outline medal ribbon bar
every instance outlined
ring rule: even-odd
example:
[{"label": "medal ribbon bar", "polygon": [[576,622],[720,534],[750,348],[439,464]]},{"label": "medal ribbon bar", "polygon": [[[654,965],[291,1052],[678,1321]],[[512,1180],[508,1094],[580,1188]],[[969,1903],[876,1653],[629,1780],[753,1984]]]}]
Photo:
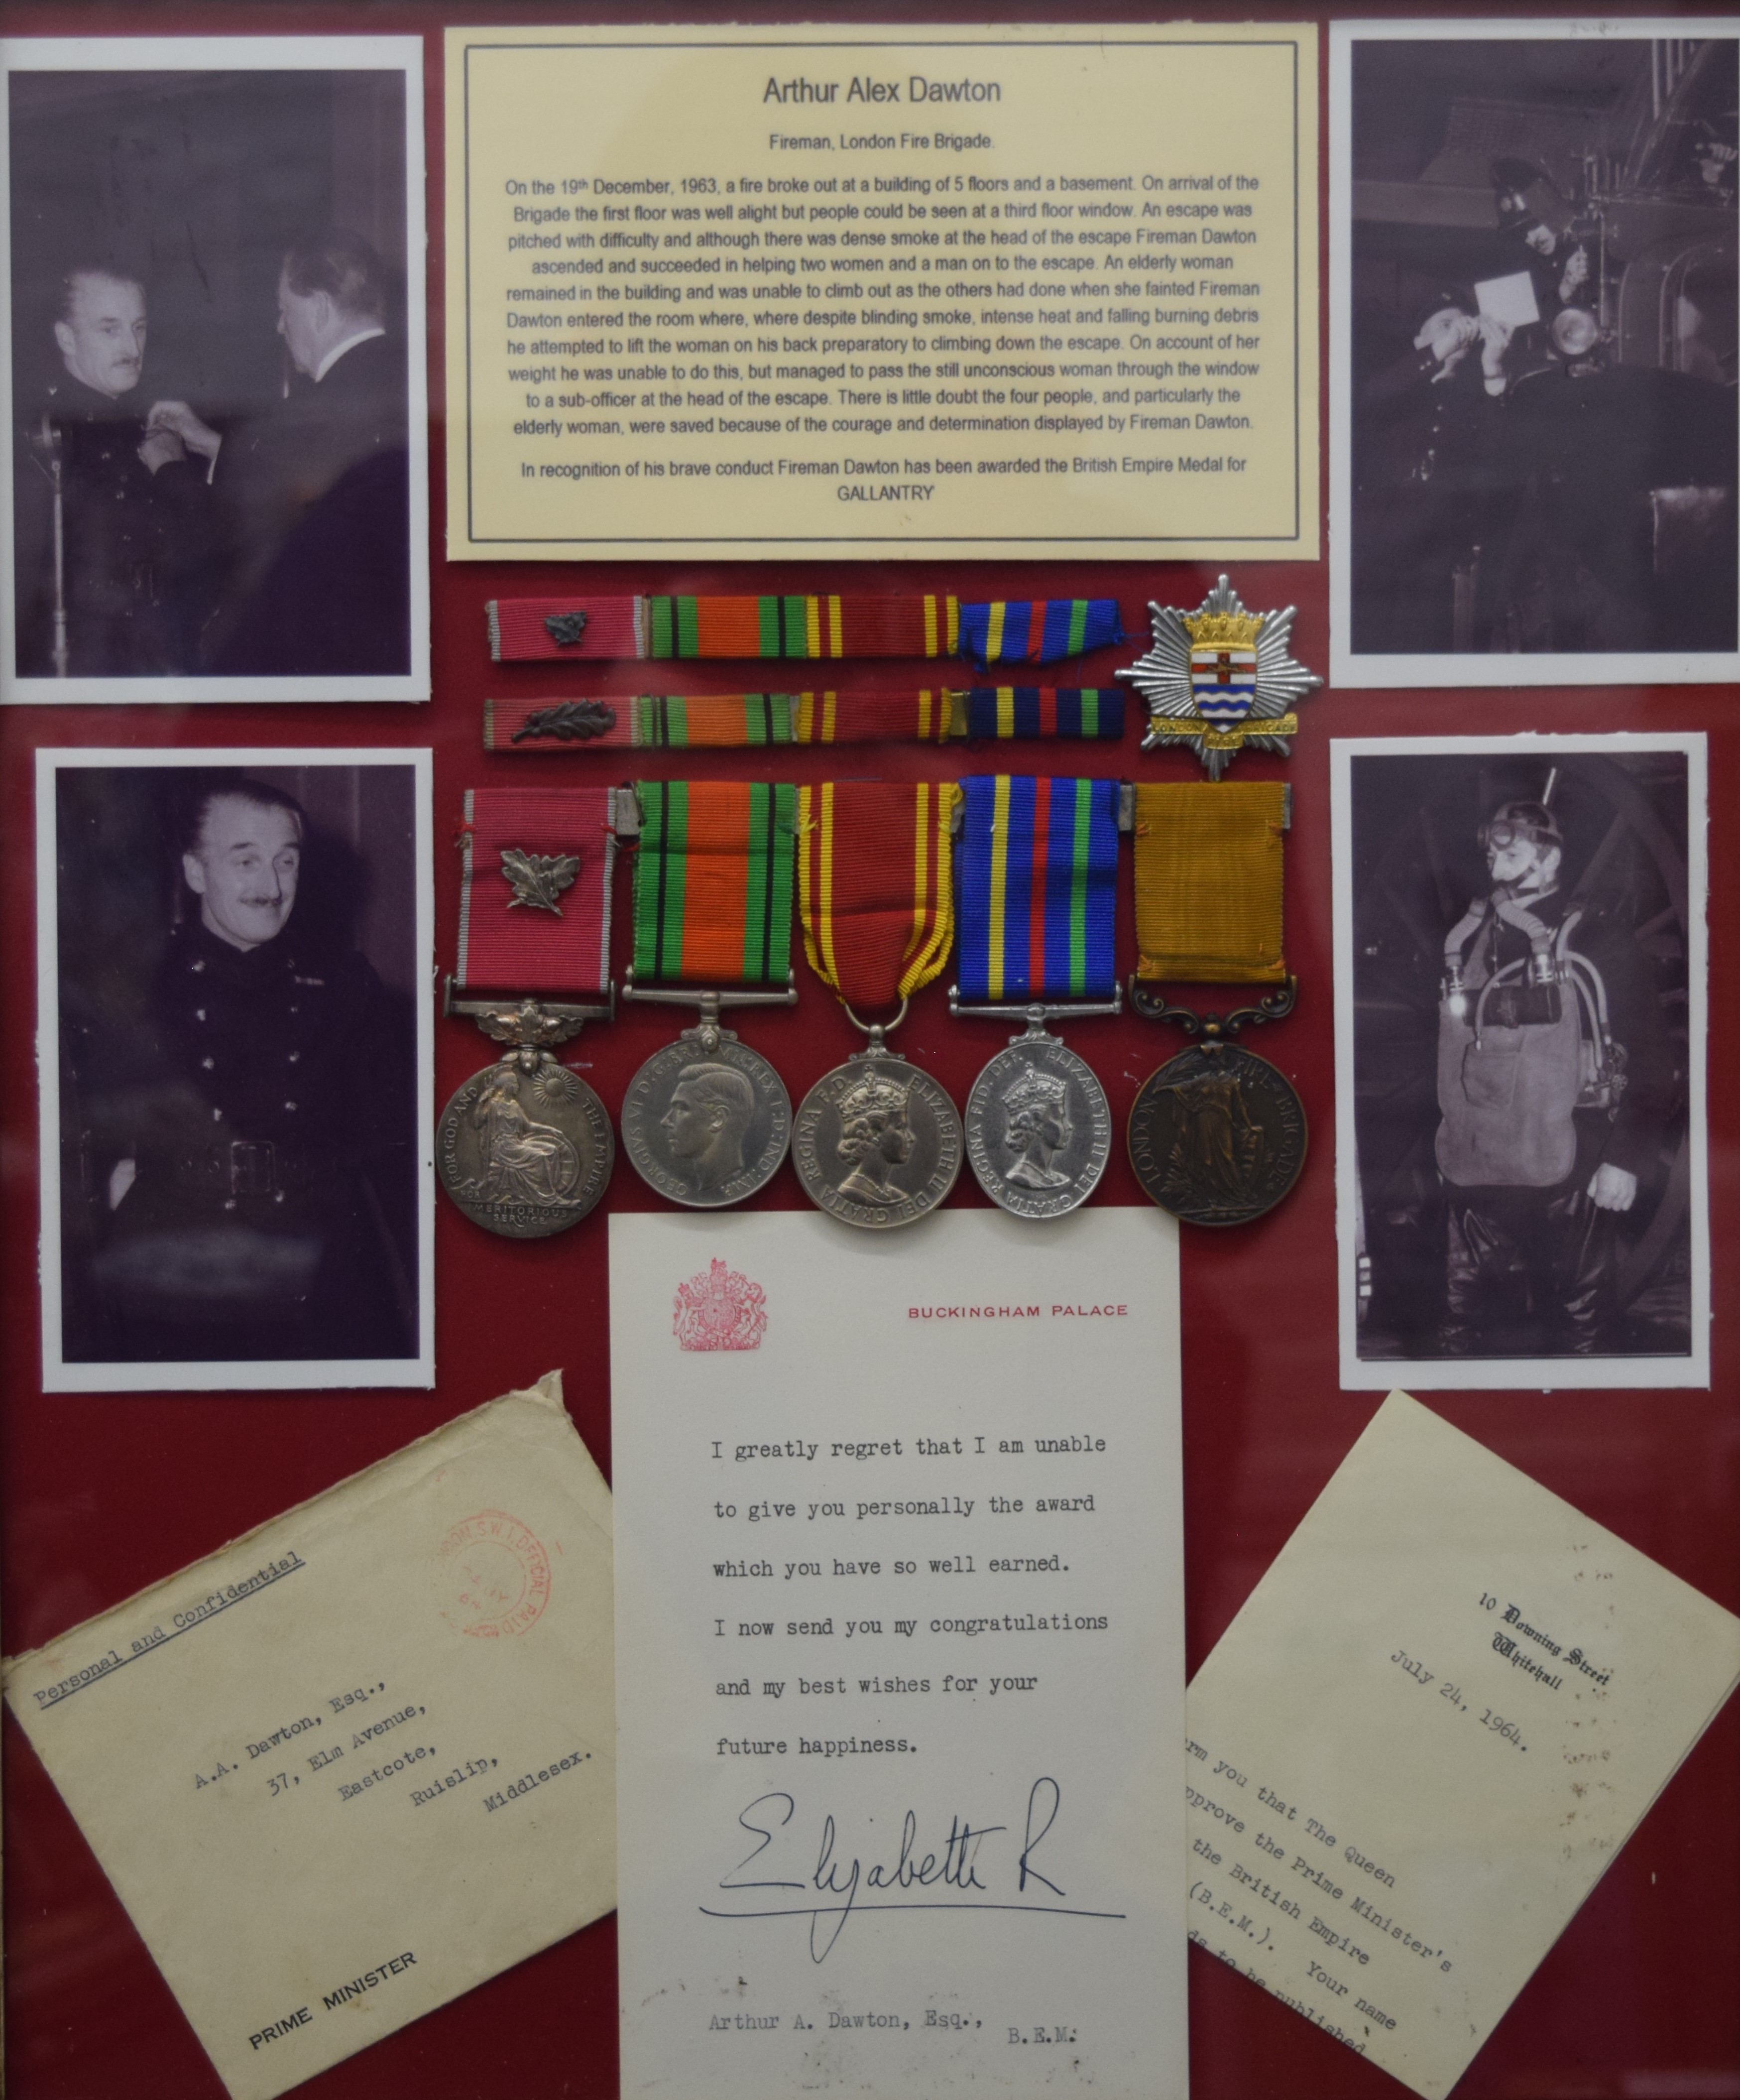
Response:
[{"label": "medal ribbon bar", "polygon": [[806,955],[813,968],[850,1008],[891,1007],[938,976],[946,963],[953,938],[951,819],[959,791],[954,783],[848,781],[802,787],[798,794],[798,889]]},{"label": "medal ribbon bar", "polygon": [[1114,947],[1119,783],[1116,780],[998,775],[968,777],[961,783],[964,813],[958,853],[959,937],[958,996],[966,1001],[1106,999],[1117,989]]},{"label": "medal ribbon bar", "polygon": [[790,979],[796,792],[790,784],[672,781],[636,783],[641,827],[633,881],[634,982],[640,986],[683,981],[786,986]]},{"label": "medal ribbon bar", "polygon": [[1284,782],[1137,783],[1135,789],[1134,867],[1139,979],[1283,984],[1288,977],[1282,952],[1283,837],[1288,822],[1288,790]]},{"label": "medal ribbon bar", "polygon": [[485,701],[484,748],[727,748],[892,742],[941,743],[954,739],[1117,739],[1123,735],[1124,695],[1118,689],[998,688],[895,692],[637,695],[549,702],[526,699]]},{"label": "medal ribbon bar", "polygon": [[977,664],[1052,661],[1125,640],[1115,600],[1007,601],[962,605],[952,596],[859,596],[566,598],[494,600],[487,607],[491,654],[495,660],[758,658],[809,660],[856,657],[940,657],[964,655]]},{"label": "medal ribbon bar", "polygon": [[615,848],[612,823],[612,790],[602,785],[560,789],[485,788],[465,792],[462,879],[456,990],[534,993],[552,996],[595,995],[608,990],[610,879]]}]

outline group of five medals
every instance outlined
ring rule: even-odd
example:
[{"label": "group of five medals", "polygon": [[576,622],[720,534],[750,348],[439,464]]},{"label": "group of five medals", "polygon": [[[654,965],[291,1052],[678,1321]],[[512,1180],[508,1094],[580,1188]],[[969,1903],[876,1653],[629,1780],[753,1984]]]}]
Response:
[{"label": "group of five medals", "polygon": [[[508,1046],[500,1063],[461,1088],[443,1116],[438,1158],[448,1189],[479,1224],[522,1237],[562,1229],[597,1203],[614,1159],[603,1104],[552,1048],[588,1020],[615,1015],[608,958],[609,863],[616,836],[635,836],[634,952],[623,999],[694,1006],[698,1020],[634,1074],[622,1105],[622,1142],[637,1172],[667,1201],[709,1210],[741,1202],[769,1182],[788,1151],[810,1199],[844,1224],[879,1230],[914,1222],[948,1196],[964,1156],[990,1199],[1020,1218],[1055,1218],[1088,1199],[1110,1158],[1111,1106],[1093,1070],[1046,1024],[1122,1012],[1112,938],[1120,831],[1137,831],[1139,933],[1158,858],[1134,813],[1140,791],[1110,779],[998,775],[951,782],[725,783],[659,780],[591,792],[597,813],[570,806],[574,791],[490,790],[469,798],[460,986],[482,945],[536,996],[509,1002],[449,1001]],[[1143,942],[1135,1009],[1202,1037],[1143,1085],[1130,1118],[1131,1163],[1152,1199],[1194,1223],[1242,1223],[1284,1195],[1303,1161],[1303,1111],[1276,1069],[1231,1042],[1240,1023],[1276,1018],[1291,1007],[1291,982],[1225,1021],[1171,1005],[1139,979],[1201,969]],[[1002,689],[966,694],[860,696],[825,695],[574,703],[522,711],[511,741],[768,743],[936,735],[984,733],[1114,735],[1122,728],[1118,695]],[[1286,753],[1289,702],[1319,682],[1287,653],[1292,614],[1250,615],[1223,579],[1193,615],[1152,606],[1154,646],[1129,673],[1152,711],[1145,745],[1190,742],[1214,781],[1244,741]],[[794,890],[808,960],[868,1043],[812,1086],[796,1112],[774,1067],[721,1020],[726,1008],[795,1003],[790,951]],[[941,973],[954,944],[958,960],[950,1014],[1023,1023],[973,1083],[963,1124],[944,1089],[888,1044],[913,995]],[[573,940],[500,938],[513,912],[565,918],[562,898],[590,858],[601,938]],[[491,838],[492,872],[513,893],[474,916],[480,798],[541,845]],[[1278,982],[1279,858],[1273,959],[1216,958],[1231,980]],[[1235,794],[1204,786],[1218,827],[1250,832]]]}]

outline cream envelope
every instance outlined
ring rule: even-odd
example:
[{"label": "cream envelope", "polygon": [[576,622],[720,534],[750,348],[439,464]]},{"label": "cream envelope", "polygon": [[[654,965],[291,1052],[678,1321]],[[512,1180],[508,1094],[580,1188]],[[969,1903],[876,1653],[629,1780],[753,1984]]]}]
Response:
[{"label": "cream envelope", "polygon": [[615,1904],[611,1508],[609,1490],[562,1405],[559,1374],[457,1419],[51,1643],[4,1665],[4,1692],[235,2100],[270,2099],[602,1915]]},{"label": "cream envelope", "polygon": [[1391,1393],[1198,1672],[1187,1697],[1191,1936],[1429,2100],[1447,2094],[1733,1688],[1740,1671],[1740,1621],[1411,1398]]}]

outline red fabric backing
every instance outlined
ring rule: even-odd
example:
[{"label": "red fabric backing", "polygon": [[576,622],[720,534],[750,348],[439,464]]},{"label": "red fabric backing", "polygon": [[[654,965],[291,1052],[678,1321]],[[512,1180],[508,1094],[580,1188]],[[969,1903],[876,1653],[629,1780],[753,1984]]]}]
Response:
[{"label": "red fabric backing", "polygon": [[[9,1652],[37,1644],[509,1387],[562,1365],[570,1413],[606,1471],[610,1458],[606,1209],[548,1242],[500,1240],[438,1203],[438,1386],[433,1392],[42,1398],[38,1388],[32,751],[44,745],[433,745],[438,840],[447,837],[468,786],[575,783],[570,751],[486,756],[478,748],[482,698],[508,684],[485,646],[486,600],[573,590],[575,571],[555,563],[446,563],[442,27],[447,23],[720,20],[701,0],[627,8],[597,0],[477,0],[475,5],[110,3],[17,0],[0,10],[6,34],[423,33],[426,46],[434,704],[0,710],[0,1123],[4,1633]],[[1292,762],[1246,753],[1237,775],[1293,779],[1297,815],[1288,843],[1288,955],[1302,984],[1297,1013],[1253,1039],[1300,1091],[1312,1147],[1293,1196],[1253,1228],[1187,1235],[1182,1255],[1187,1658],[1200,1664],[1372,1415],[1380,1397],[1337,1388],[1328,746],[1333,735],[1703,729],[1711,735],[1711,1229],[1715,1268],[1715,1392],[1438,1393],[1434,1410],[1731,1609],[1740,1609],[1740,1408],[1736,1408],[1740,1093],[1726,1081],[1740,1032],[1740,716],[1730,687],[1434,693],[1321,692],[1305,702]],[[1732,1703],[1698,1745],[1467,2073],[1456,2100],[1733,2099],[1740,2081],[1740,1704]],[[4,1723],[7,2049],[10,2100],[224,2100],[213,2070],[37,1759],[8,1716]],[[615,1926],[606,1919],[301,2088],[305,2100],[609,2100],[616,2090]],[[1222,563],[753,564],[620,562],[586,567],[588,594],[870,588],[1198,602]],[[1403,2088],[1211,1957],[1192,1950],[1193,2100],[1396,2100]],[[799,1006],[746,1017],[742,1032],[780,1069],[794,1098],[861,1042],[803,964]],[[1011,1026],[948,1020],[945,977],[919,997],[897,1043],[961,1101]],[[1064,1031],[1103,1078],[1120,1131],[1138,1086],[1184,1039],[1128,1015]],[[1328,650],[1326,564],[1226,563],[1248,605],[1298,604],[1295,653],[1321,671]],[[633,1007],[573,1047],[614,1116],[637,1066],[672,1033],[669,1013]],[[1121,746],[1072,747],[1069,771],[1183,779],[1200,777],[1187,752],[1139,756],[1134,722]],[[437,1024],[437,1108],[491,1052],[469,1023]],[[987,16],[957,0],[868,0],[833,17],[926,23]],[[610,686],[555,662],[515,672],[513,688],[548,700]],[[437,935],[443,964],[456,954],[458,857],[437,847]],[[741,754],[666,754],[639,770],[741,778]],[[863,766],[884,778],[936,777],[936,751],[888,748]],[[1095,1202],[1143,1201],[1118,1142]],[[619,1162],[607,1207],[650,1211],[659,1200]],[[785,778],[831,778],[839,757],[821,749],[781,756]],[[1084,660],[1070,682],[1105,684],[1140,644]],[[741,688],[742,668],[683,673],[690,690]],[[785,1170],[755,1202],[801,1208],[805,1199]],[[1248,19],[1249,0],[1201,0],[1194,20]],[[628,961],[627,871],[619,871],[615,971]],[[814,7],[761,0],[758,20],[813,20]],[[1057,20],[1056,6],[1008,0],[998,19]],[[1134,960],[1127,884],[1120,900],[1119,967]],[[1106,19],[1152,21],[1133,0],[1104,0]],[[1011,752],[1009,765],[1049,770],[1046,747]],[[986,1202],[964,1174],[950,1203]],[[1059,1408],[1081,1416],[1092,1394],[1070,1392]],[[1311,18],[1278,0],[1268,19]]]}]

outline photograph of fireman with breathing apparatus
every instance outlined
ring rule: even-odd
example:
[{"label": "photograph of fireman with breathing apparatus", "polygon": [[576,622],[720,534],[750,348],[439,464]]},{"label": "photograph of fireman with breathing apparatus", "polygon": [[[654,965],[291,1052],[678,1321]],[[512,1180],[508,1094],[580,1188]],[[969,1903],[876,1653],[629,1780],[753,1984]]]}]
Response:
[{"label": "photograph of fireman with breathing apparatus", "polygon": [[1704,876],[1702,738],[1634,736],[1338,742],[1334,745],[1343,1385],[1452,1387],[1705,1384],[1707,1381],[1707,1264],[1703,1123]]}]

